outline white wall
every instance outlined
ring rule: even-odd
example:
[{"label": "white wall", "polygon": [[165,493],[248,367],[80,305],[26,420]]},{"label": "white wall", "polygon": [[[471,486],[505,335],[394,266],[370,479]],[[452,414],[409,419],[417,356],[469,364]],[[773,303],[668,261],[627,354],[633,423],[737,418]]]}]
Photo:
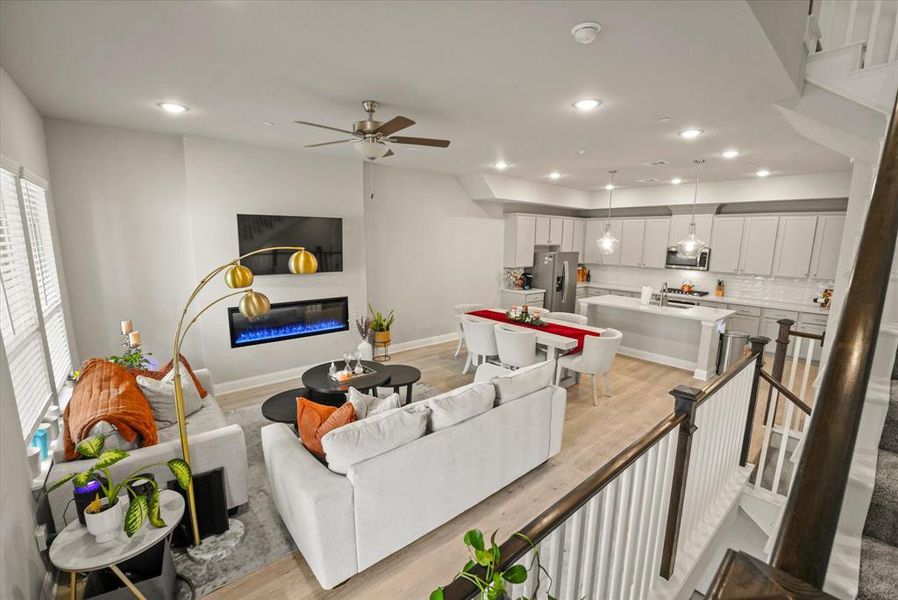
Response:
[{"label": "white wall", "polygon": [[[24,600],[39,597],[46,572],[33,535],[36,524],[34,513],[35,507],[30,491],[30,476],[15,399],[12,389],[5,353],[0,339],[0,567],[0,599]],[[47,158],[41,117],[5,71],[0,67],[0,154],[44,178],[48,178]]]},{"label": "white wall", "polygon": [[474,302],[497,307],[501,282],[501,263],[503,228],[501,213],[487,213],[487,208],[471,200],[455,177],[436,173],[378,165],[369,170],[368,191],[371,186],[370,170],[374,172],[373,183],[374,199],[366,198],[366,220],[368,236],[368,280],[369,300],[378,310],[396,309],[396,322],[392,330],[394,343],[454,332],[456,324],[452,310],[454,304]]}]

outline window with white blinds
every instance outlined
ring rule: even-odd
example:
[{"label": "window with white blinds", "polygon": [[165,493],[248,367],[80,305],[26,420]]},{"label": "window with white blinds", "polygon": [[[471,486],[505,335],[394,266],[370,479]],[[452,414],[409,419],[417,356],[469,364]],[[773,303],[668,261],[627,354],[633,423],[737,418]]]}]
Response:
[{"label": "window with white blinds", "polygon": [[43,343],[37,313],[37,302],[32,281],[23,220],[18,197],[16,174],[4,168],[0,168],[0,328],[6,353],[14,392],[24,436],[28,438],[33,433],[52,397]]},{"label": "window with white blinds", "polygon": [[57,271],[45,189],[23,177],[20,181],[22,189],[32,258],[49,351],[53,377],[57,393],[61,390],[72,368],[71,360],[63,313],[61,293]]}]

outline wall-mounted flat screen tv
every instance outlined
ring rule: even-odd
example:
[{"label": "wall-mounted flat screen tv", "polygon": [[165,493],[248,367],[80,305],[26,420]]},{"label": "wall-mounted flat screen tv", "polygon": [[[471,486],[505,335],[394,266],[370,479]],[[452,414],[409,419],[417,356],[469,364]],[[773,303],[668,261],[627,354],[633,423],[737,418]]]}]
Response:
[{"label": "wall-mounted flat screen tv", "polygon": [[[343,271],[342,218],[244,214],[237,214],[239,250],[241,255],[263,248],[275,246],[303,246],[314,254],[318,260],[318,272],[339,272]],[[293,251],[279,251],[252,256],[241,261],[257,275],[289,274],[288,260]]]}]

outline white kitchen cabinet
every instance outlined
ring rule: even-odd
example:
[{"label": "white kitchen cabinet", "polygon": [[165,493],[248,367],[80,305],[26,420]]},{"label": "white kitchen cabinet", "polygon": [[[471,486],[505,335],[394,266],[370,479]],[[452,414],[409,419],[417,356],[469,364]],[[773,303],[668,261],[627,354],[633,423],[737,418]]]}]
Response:
[{"label": "white kitchen cabinet", "polygon": [[780,216],[776,236],[776,242],[773,271],[773,275],[785,277],[808,277],[817,224],[817,216],[800,215],[802,216]]},{"label": "white kitchen cabinet", "polygon": [[811,261],[810,277],[820,279],[835,279],[846,216],[827,215],[818,217],[818,221]]},{"label": "white kitchen cabinet", "polygon": [[501,308],[509,309],[513,306],[522,306],[526,304],[530,307],[542,308],[544,303],[544,292],[535,292],[531,290],[517,290],[503,289],[501,292]]},{"label": "white kitchen cabinet", "polygon": [[503,263],[505,267],[533,267],[536,220],[536,217],[527,215],[510,215],[505,218]]},{"label": "white kitchen cabinet", "polygon": [[670,218],[651,218],[645,220],[643,249],[641,266],[651,268],[664,268],[666,263],[666,251],[667,251],[670,222]]},{"label": "white kitchen cabinet", "polygon": [[563,243],[563,223],[564,219],[552,217],[550,220],[549,234],[548,245],[559,246]]},{"label": "white kitchen cabinet", "polygon": [[[692,214],[685,215],[675,215],[671,217],[670,222],[668,241],[668,246],[674,246],[688,235],[689,227],[692,220]],[[696,230],[696,234],[701,240],[710,245],[712,236],[713,216],[708,214],[695,216]]]},{"label": "white kitchen cabinet", "polygon": [[573,227],[573,234],[572,251],[578,252],[579,258],[579,262],[585,262],[584,249],[586,222],[581,219],[572,219]]},{"label": "white kitchen cabinet", "polygon": [[610,223],[612,233],[619,241],[622,236],[622,222],[618,220],[595,219],[586,221],[585,232],[583,262],[591,264],[612,265],[616,265],[620,264],[620,257],[621,245],[619,245],[616,251],[609,255],[605,255],[600,252],[598,245],[598,239],[601,238],[605,231],[606,225]]},{"label": "white kitchen cabinet", "polygon": [[758,317],[736,314],[731,316],[727,319],[726,326],[727,331],[741,331],[749,334],[750,337],[758,335],[761,319]]},{"label": "white kitchen cabinet", "polygon": [[742,247],[740,251],[739,273],[755,275],[770,275],[772,271],[779,217],[775,216],[745,217],[742,240]]},{"label": "white kitchen cabinet", "polygon": [[574,236],[574,219],[562,219],[562,231],[560,249],[567,252],[575,251]]},{"label": "white kitchen cabinet", "polygon": [[548,217],[536,217],[535,240],[535,245],[549,245],[551,219]]},{"label": "white kitchen cabinet", "polygon": [[736,273],[739,269],[744,223],[745,219],[741,217],[715,217],[713,224],[713,230],[711,240],[710,270],[719,273]]},{"label": "white kitchen cabinet", "polygon": [[621,221],[622,229],[621,227],[620,259],[619,264],[622,266],[641,266],[642,262],[645,231],[645,219],[624,219]]}]

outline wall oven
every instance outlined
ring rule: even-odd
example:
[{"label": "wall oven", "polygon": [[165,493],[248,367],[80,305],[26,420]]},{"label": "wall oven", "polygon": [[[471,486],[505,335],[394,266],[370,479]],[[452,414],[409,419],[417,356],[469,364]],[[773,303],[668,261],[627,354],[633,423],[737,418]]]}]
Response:
[{"label": "wall oven", "polygon": [[710,248],[706,247],[700,250],[699,254],[693,258],[689,258],[677,256],[677,246],[672,246],[667,249],[665,267],[669,269],[677,269],[705,271],[709,270],[710,260]]}]

